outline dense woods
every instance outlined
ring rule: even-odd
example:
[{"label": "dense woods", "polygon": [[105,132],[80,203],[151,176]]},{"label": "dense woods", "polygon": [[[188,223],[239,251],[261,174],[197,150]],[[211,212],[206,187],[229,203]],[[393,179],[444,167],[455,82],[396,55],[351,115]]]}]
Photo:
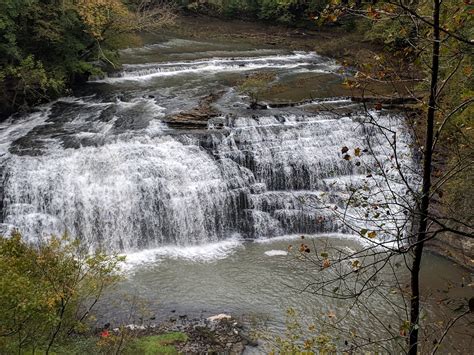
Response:
[{"label": "dense woods", "polygon": [[0,111],[3,117],[10,113],[64,94],[73,83],[87,79],[91,75],[97,75],[108,68],[114,67],[117,59],[117,49],[137,42],[137,37],[133,35],[139,31],[153,31],[172,22],[173,15],[163,7],[154,7],[151,1],[134,1],[108,0],[76,1],[9,0],[0,2]]},{"label": "dense woods", "polygon": [[192,11],[233,18],[244,18],[284,24],[295,26],[315,26],[315,21],[320,13],[330,2],[326,0],[289,0],[285,1],[271,0],[221,0],[199,1],[187,1],[185,0],[178,3],[188,10]]}]

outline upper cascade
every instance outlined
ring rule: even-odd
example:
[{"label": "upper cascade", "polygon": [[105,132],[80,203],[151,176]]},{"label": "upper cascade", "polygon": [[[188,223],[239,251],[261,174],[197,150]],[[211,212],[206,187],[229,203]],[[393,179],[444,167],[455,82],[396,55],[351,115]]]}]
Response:
[{"label": "upper cascade", "polygon": [[216,74],[224,72],[236,72],[262,70],[263,69],[270,70],[274,69],[285,70],[297,70],[318,73],[330,73],[335,72],[341,67],[333,61],[326,60],[313,52],[294,52],[290,54],[283,54],[254,57],[217,57],[185,61],[180,61],[137,64],[124,64],[123,70],[104,79],[96,80],[98,82],[114,83],[128,81],[141,81],[156,78],[190,74]]}]

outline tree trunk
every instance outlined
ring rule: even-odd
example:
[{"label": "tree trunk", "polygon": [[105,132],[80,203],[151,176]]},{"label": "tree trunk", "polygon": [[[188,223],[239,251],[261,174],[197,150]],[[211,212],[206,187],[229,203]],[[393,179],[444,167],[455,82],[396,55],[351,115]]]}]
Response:
[{"label": "tree trunk", "polygon": [[421,218],[418,229],[414,251],[414,258],[411,273],[411,292],[410,315],[410,324],[409,345],[408,354],[412,355],[416,355],[418,351],[418,343],[420,302],[419,275],[424,243],[428,230],[428,215],[430,204],[431,174],[432,164],[434,127],[436,108],[436,101],[439,70],[440,36],[439,22],[440,12],[440,0],[433,0],[434,7],[433,12],[433,37],[431,78],[429,104],[427,115],[426,138],[424,150],[422,192],[422,199],[419,207]]}]

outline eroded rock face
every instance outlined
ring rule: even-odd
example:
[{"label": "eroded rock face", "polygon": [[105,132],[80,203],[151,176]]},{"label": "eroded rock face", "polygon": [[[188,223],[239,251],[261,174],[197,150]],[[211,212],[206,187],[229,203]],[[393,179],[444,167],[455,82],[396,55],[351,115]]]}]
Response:
[{"label": "eroded rock face", "polygon": [[198,106],[188,111],[183,111],[177,114],[168,116],[163,119],[163,122],[167,123],[170,127],[177,129],[205,129],[208,125],[208,120],[217,117],[220,113],[211,105],[224,94],[224,90],[216,93],[212,93],[206,96],[201,99]]},{"label": "eroded rock face", "polygon": [[474,270],[474,242],[470,239],[466,237],[450,234],[448,235],[442,235],[442,237],[434,238],[427,243],[427,249],[453,260],[460,265],[471,270]]}]

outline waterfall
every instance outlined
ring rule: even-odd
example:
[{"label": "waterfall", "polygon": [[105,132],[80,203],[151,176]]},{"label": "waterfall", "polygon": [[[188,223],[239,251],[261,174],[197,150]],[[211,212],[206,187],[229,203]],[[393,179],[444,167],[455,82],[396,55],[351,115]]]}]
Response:
[{"label": "waterfall", "polygon": [[[216,242],[238,236],[245,238],[265,238],[291,233],[314,233],[347,232],[347,228],[322,208],[326,205],[344,206],[350,186],[360,185],[368,172],[365,167],[358,167],[341,157],[341,146],[364,147],[369,140],[375,153],[383,160],[390,151],[382,134],[362,122],[363,114],[305,113],[295,110],[270,110],[257,115],[241,110],[231,117],[222,118],[226,123],[223,128],[191,131],[169,129],[160,119],[171,111],[169,103],[173,100],[189,105],[191,97],[166,95],[161,90],[152,96],[135,96],[126,102],[116,96],[113,100],[95,95],[61,99],[19,120],[5,123],[0,134],[2,178],[2,226],[5,231],[16,228],[30,240],[46,235],[67,233],[82,240],[92,248],[104,248],[110,251],[133,251],[168,245],[182,246]],[[314,53],[296,53],[289,55],[267,55],[257,58],[216,58],[183,62],[128,65],[117,76],[104,79],[105,85],[120,84],[121,80],[143,80],[165,74],[172,75],[271,68],[277,70],[332,70],[334,62],[323,60]],[[403,135],[403,120],[392,113],[372,112],[386,125]],[[408,145],[401,145],[404,163],[410,165],[412,160]],[[368,166],[375,164],[374,157],[363,157]],[[350,103],[339,99],[340,105]],[[234,104],[240,100],[233,95]]]}]

